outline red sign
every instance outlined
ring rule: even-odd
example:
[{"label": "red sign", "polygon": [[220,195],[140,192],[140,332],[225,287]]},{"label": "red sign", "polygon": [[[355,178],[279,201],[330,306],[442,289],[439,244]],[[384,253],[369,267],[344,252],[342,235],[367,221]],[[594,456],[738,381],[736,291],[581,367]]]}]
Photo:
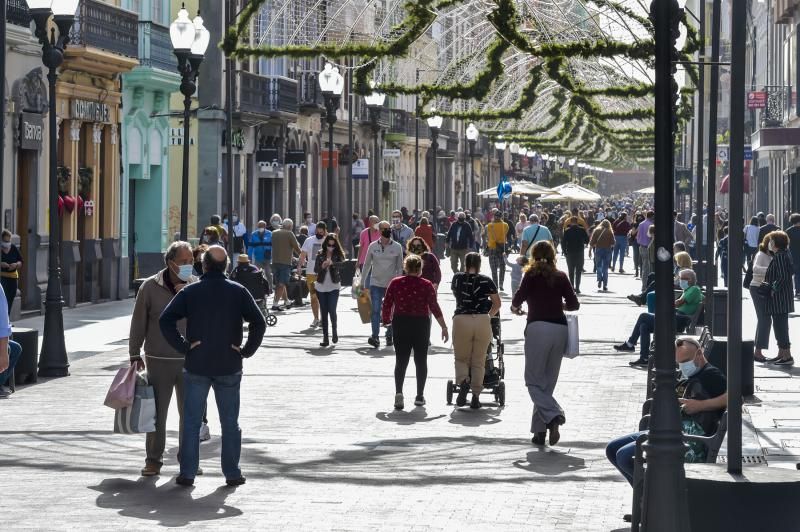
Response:
[{"label": "red sign", "polygon": [[[322,152],[322,168],[327,168],[330,166],[329,157],[331,153],[327,149]],[[332,153],[333,157],[333,166],[335,167],[339,165],[339,151],[335,149]]]},{"label": "red sign", "polygon": [[767,101],[767,93],[764,91],[754,91],[748,92],[747,99],[748,109],[762,109],[766,107]]}]

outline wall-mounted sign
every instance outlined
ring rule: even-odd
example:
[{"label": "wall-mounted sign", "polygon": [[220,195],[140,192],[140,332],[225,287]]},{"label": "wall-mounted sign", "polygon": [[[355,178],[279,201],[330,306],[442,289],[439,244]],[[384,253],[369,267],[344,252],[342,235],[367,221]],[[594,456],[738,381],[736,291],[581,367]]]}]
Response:
[{"label": "wall-mounted sign", "polygon": [[400,149],[396,148],[386,148],[384,149],[383,150],[383,157],[388,158],[399,158],[401,154],[401,153]]},{"label": "wall-mounted sign", "polygon": [[[327,150],[323,150],[321,154],[322,156],[322,168],[327,168],[331,165],[329,159],[331,152]],[[338,166],[339,162],[339,153],[337,149],[332,152],[333,158],[333,167]]]},{"label": "wall-mounted sign", "polygon": [[256,151],[256,162],[261,173],[265,173],[273,171],[281,166],[279,159],[279,153],[277,148],[265,148]]},{"label": "wall-mounted sign", "polygon": [[353,179],[369,179],[369,159],[364,158],[362,159],[358,159],[352,166],[352,175]]},{"label": "wall-mounted sign", "polygon": [[72,99],[70,106],[70,118],[84,121],[106,123],[110,123],[110,110],[107,104],[99,102],[82,100],[78,99]]},{"label": "wall-mounted sign", "polygon": [[285,163],[287,168],[297,168],[304,169],[307,167],[306,160],[306,154],[305,150],[286,150]]},{"label": "wall-mounted sign", "polygon": [[92,216],[94,212],[95,206],[95,204],[93,200],[86,200],[83,205],[84,209],[84,212],[86,216]]},{"label": "wall-mounted sign", "polygon": [[41,150],[43,139],[43,118],[41,114],[23,112],[20,116],[20,130],[19,134],[20,142],[20,148],[26,150]]},{"label": "wall-mounted sign", "polygon": [[747,95],[747,103],[749,109],[761,109],[766,108],[767,100],[767,93],[764,91],[750,91]]}]

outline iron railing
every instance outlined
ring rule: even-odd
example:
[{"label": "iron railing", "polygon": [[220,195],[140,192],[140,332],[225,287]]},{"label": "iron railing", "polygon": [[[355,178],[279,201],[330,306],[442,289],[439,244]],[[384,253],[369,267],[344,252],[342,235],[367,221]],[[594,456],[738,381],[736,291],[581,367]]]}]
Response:
[{"label": "iron railing", "polygon": [[765,86],[763,90],[766,94],[766,105],[761,111],[761,127],[779,127],[784,125],[789,118],[790,112],[792,105],[792,86]]},{"label": "iron railing", "polygon": [[81,0],[79,5],[74,24],[70,32],[71,46],[84,46],[98,48],[127,57],[138,58],[139,52],[138,40],[139,32],[137,14],[96,0]]},{"label": "iron railing", "polygon": [[31,17],[29,13],[27,4],[25,0],[7,0],[7,10],[6,17],[8,22],[19,26],[28,27],[31,22]]},{"label": "iron railing", "polygon": [[138,26],[139,33],[138,38],[138,44],[139,48],[138,55],[141,66],[156,68],[166,71],[173,72],[177,72],[177,57],[174,55],[168,28],[153,22],[147,21],[139,21]]},{"label": "iron railing", "polygon": [[298,96],[298,105],[302,108],[310,108],[313,110],[319,110],[324,108],[324,102],[321,90],[319,87],[317,79],[318,73],[310,71],[299,72],[297,76]]},{"label": "iron railing", "polygon": [[259,114],[268,114],[276,112],[282,112],[294,114],[298,113],[298,81],[280,76],[263,76],[246,72],[238,71],[239,81],[239,96],[238,107],[241,112],[247,112]]}]

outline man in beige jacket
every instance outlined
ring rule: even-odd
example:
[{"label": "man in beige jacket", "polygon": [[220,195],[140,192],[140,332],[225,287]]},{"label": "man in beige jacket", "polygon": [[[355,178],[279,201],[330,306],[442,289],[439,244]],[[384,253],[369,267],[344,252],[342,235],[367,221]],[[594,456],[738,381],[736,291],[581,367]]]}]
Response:
[{"label": "man in beige jacket", "polygon": [[[176,394],[179,416],[183,417],[183,379],[184,355],[170,346],[164,338],[159,328],[159,317],[164,309],[184,286],[198,280],[192,275],[193,261],[192,248],[188,242],[176,241],[171,244],[165,254],[165,268],[143,282],[137,295],[131,322],[129,344],[130,362],[141,369],[146,367],[150,384],[153,386],[156,405],[156,431],[146,435],[146,463],[141,472],[142,476],[152,476],[160,474],[166,441],[166,421],[173,390]],[[144,362],[141,356],[142,345],[145,353]]]}]

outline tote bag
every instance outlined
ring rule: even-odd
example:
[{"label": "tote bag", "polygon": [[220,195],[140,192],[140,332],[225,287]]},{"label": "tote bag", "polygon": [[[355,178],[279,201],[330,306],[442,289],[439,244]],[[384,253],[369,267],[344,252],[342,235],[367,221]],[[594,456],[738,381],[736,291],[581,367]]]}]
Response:
[{"label": "tote bag", "polygon": [[115,410],[114,425],[114,433],[127,434],[132,434],[154,432],[156,429],[156,407],[153,387],[149,385],[146,374],[141,374],[137,379],[133,401],[131,406]]},{"label": "tote bag", "polygon": [[133,403],[136,380],[136,368],[133,364],[129,366],[119,369],[107,393],[104,403],[104,405],[114,409],[129,407]]},{"label": "tote bag", "polygon": [[575,358],[579,353],[579,330],[578,315],[566,314],[568,338],[567,340],[566,351],[563,355],[568,358]]}]

